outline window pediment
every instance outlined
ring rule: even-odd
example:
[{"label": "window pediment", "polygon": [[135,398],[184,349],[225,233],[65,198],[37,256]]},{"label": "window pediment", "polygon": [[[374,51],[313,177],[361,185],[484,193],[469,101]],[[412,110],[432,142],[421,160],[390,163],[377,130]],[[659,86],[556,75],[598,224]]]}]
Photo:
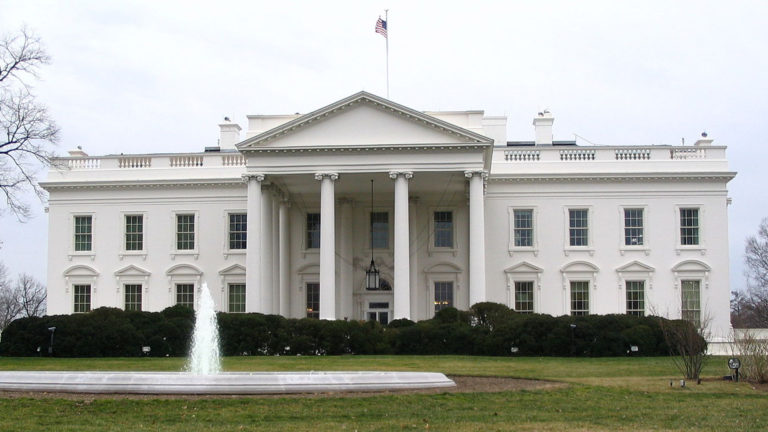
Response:
[{"label": "window pediment", "polygon": [[595,273],[599,272],[599,268],[593,264],[589,262],[583,261],[574,261],[569,263],[562,267],[560,271],[563,273],[574,273],[578,272],[589,273]]},{"label": "window pediment", "polygon": [[75,265],[70,267],[63,273],[65,277],[79,277],[77,276],[86,277],[95,277],[99,276],[99,272],[93,268],[89,266],[85,265]]},{"label": "window pediment", "polygon": [[711,267],[707,264],[701,261],[697,260],[687,260],[679,263],[672,267],[672,272],[707,272],[711,271]]},{"label": "window pediment", "polygon": [[202,272],[199,268],[193,265],[187,264],[178,264],[171,267],[166,271],[166,275],[171,276],[201,276]]},{"label": "window pediment", "polygon": [[119,270],[115,271],[114,275],[117,277],[127,277],[131,276],[144,277],[150,276],[152,274],[150,272],[139,267],[134,265],[129,265]]},{"label": "window pediment", "polygon": [[655,272],[655,268],[636,260],[617,268],[616,271],[618,273],[650,273]]},{"label": "window pediment", "polygon": [[244,276],[246,273],[246,268],[239,264],[234,264],[219,271],[219,275],[224,276]]},{"label": "window pediment", "polygon": [[504,270],[505,273],[542,273],[543,269],[530,263],[524,261],[515,265],[511,266]]},{"label": "window pediment", "polygon": [[439,263],[429,267],[424,270],[425,273],[461,273],[462,269],[453,263],[449,263]]}]

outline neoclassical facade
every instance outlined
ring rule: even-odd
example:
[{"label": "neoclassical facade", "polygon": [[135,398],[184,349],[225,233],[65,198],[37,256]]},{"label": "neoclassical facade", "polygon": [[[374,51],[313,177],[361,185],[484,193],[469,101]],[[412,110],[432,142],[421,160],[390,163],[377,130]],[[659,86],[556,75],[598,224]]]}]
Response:
[{"label": "neoclassical facade", "polygon": [[[103,306],[155,311],[179,303],[194,306],[203,283],[208,284],[221,311],[278,314],[290,317],[389,321],[396,318],[426,319],[445,306],[466,309],[482,300],[502,303],[520,311],[557,315],[610,314],[657,314],[708,322],[716,336],[725,336],[730,327],[727,222],[727,184],[736,174],[729,170],[724,148],[705,136],[691,146],[577,146],[575,142],[552,141],[553,116],[543,111],[533,120],[534,141],[506,141],[507,118],[485,116],[482,111],[420,112],[363,91],[305,115],[249,116],[247,132],[228,120],[222,124],[219,146],[191,153],[91,156],[77,149],[59,161],[67,168],[52,169],[43,187],[49,192],[48,314],[77,313]],[[377,285],[368,284],[367,271],[378,270]]]}]

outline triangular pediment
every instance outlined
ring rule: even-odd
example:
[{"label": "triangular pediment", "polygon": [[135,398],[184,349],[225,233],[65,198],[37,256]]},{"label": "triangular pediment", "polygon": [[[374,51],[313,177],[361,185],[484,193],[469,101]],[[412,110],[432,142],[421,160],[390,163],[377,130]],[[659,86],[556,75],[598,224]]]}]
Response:
[{"label": "triangular pediment", "polygon": [[245,267],[239,264],[234,264],[219,271],[219,274],[223,276],[241,276],[246,274],[246,270]]},{"label": "triangular pediment", "polygon": [[306,148],[377,147],[419,145],[453,146],[470,144],[488,146],[494,144],[492,139],[463,128],[366,92],[361,92],[356,94],[245,140],[236,146],[242,152],[276,149]]},{"label": "triangular pediment", "polygon": [[116,277],[135,276],[150,276],[150,272],[139,267],[131,264],[119,270],[114,273]]},{"label": "triangular pediment", "polygon": [[636,272],[649,273],[656,271],[654,268],[639,261],[633,261],[620,267],[616,269],[617,272],[622,273]]},{"label": "triangular pediment", "polygon": [[504,270],[505,273],[542,273],[543,269],[525,261],[511,266]]}]

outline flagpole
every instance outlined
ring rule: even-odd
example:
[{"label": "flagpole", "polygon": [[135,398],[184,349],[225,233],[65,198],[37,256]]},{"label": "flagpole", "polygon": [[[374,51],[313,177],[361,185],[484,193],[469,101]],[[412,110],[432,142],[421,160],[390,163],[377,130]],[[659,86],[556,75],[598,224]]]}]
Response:
[{"label": "flagpole", "polygon": [[387,99],[389,99],[389,72],[388,51],[388,42],[389,26],[388,13],[388,9],[385,9],[385,20],[387,27],[386,47],[386,66],[387,72],[386,70],[387,90]]}]

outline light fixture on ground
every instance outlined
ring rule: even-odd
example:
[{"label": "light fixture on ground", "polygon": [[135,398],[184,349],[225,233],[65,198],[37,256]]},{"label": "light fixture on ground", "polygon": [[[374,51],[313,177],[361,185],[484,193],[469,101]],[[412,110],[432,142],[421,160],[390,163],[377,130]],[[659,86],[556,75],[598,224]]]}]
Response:
[{"label": "light fixture on ground", "polygon": [[376,268],[373,255],[374,242],[373,235],[374,237],[373,226],[373,190],[374,180],[371,178],[371,210],[369,218],[370,220],[370,236],[371,258],[370,265],[366,272],[366,288],[369,290],[378,290],[380,286],[380,278],[379,270]]}]

